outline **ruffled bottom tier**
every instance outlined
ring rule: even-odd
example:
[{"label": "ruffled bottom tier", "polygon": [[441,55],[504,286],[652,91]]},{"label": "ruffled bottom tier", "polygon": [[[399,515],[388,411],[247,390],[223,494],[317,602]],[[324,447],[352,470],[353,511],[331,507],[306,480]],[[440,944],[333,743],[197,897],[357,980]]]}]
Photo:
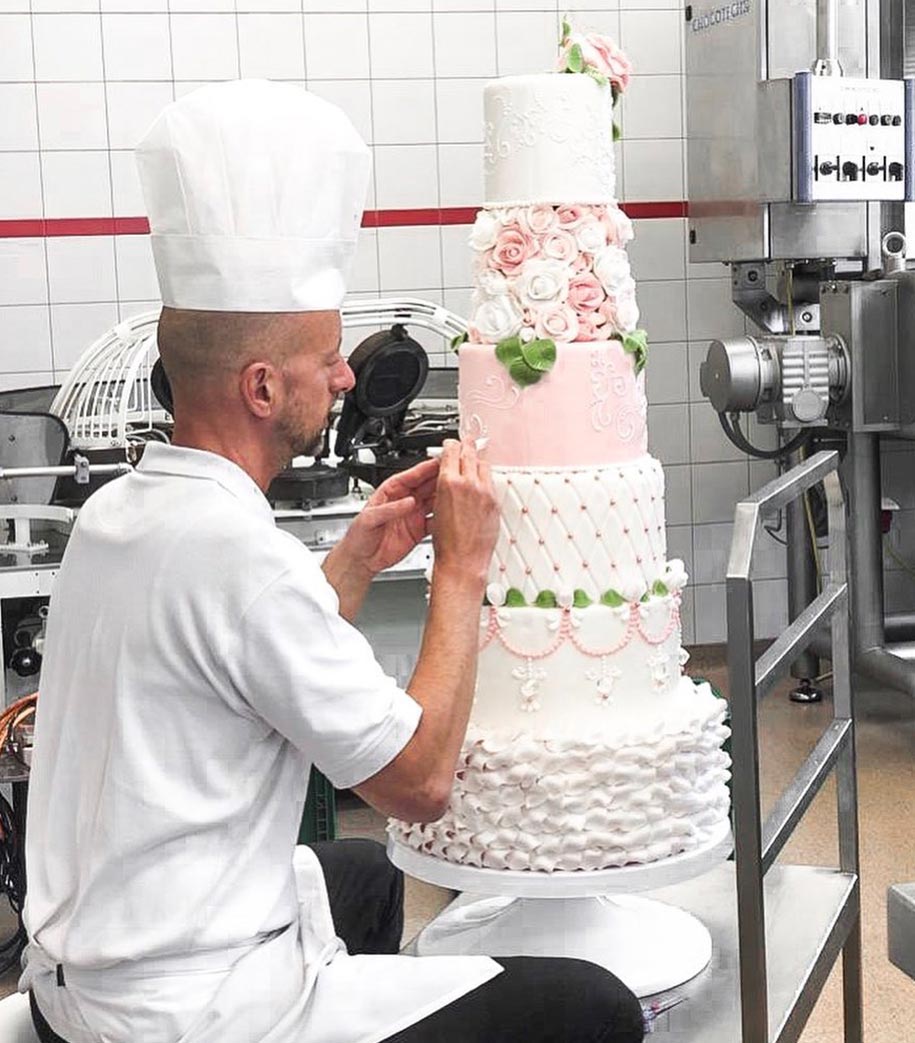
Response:
[{"label": "ruffled bottom tier", "polygon": [[448,810],[438,822],[423,824],[391,821],[388,831],[412,848],[451,862],[489,868],[542,872],[592,870],[653,862],[700,847],[729,815],[728,783],[730,760],[721,747],[730,733],[724,723],[727,705],[704,684],[696,685],[684,676],[682,711],[647,733],[563,740],[535,739],[521,731],[514,733],[485,732],[471,724],[467,733]]}]

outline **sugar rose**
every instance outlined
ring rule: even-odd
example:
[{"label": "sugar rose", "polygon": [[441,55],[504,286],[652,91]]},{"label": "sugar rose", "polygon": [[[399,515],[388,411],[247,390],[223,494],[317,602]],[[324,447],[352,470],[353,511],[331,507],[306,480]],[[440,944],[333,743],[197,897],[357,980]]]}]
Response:
[{"label": "sugar rose", "polygon": [[544,234],[556,228],[558,224],[557,214],[552,205],[540,204],[520,209],[518,216],[518,222],[522,229],[535,236]]},{"label": "sugar rose", "polygon": [[578,320],[573,309],[566,304],[553,303],[544,305],[537,313],[535,328],[538,337],[561,342],[571,342],[577,339],[579,327]]},{"label": "sugar rose", "polygon": [[578,312],[589,311],[596,311],[606,299],[606,295],[598,279],[593,273],[585,272],[572,277],[569,284],[568,303]]},{"label": "sugar rose", "polygon": [[604,227],[599,219],[591,215],[582,220],[580,224],[574,230],[575,239],[580,250],[585,253],[596,254],[606,246],[608,237]]},{"label": "sugar rose", "polygon": [[578,339],[584,342],[608,340],[611,335],[611,329],[603,320],[599,313],[595,312],[578,313]]},{"label": "sugar rose", "polygon": [[631,221],[625,213],[617,207],[607,207],[601,217],[601,222],[606,232],[610,243],[614,245],[624,246],[634,238],[634,234]]},{"label": "sugar rose", "polygon": [[475,311],[471,323],[471,330],[477,329],[484,343],[497,343],[503,339],[517,334],[521,327],[521,313],[509,294],[484,300]]},{"label": "sugar rose", "polygon": [[617,295],[625,280],[630,279],[630,269],[628,259],[624,250],[615,246],[607,246],[594,257],[594,272],[609,295]]},{"label": "sugar rose", "polygon": [[481,210],[477,215],[469,239],[470,244],[477,252],[491,249],[495,244],[500,226],[499,222],[489,211]]},{"label": "sugar rose", "polygon": [[536,245],[534,240],[523,232],[518,225],[503,227],[498,233],[492,252],[492,264],[507,275],[515,275],[526,261],[536,253]]},{"label": "sugar rose", "polygon": [[557,207],[556,214],[560,226],[567,230],[571,230],[577,227],[589,214],[588,208],[582,205],[576,204],[564,204]]},{"label": "sugar rose", "polygon": [[481,293],[488,297],[496,297],[509,292],[509,286],[508,281],[502,273],[490,268],[484,268],[477,273],[477,284]]},{"label": "sugar rose", "polygon": [[562,229],[557,229],[547,233],[542,239],[542,253],[546,257],[566,263],[570,263],[577,255],[579,251],[575,239],[571,233]]},{"label": "sugar rose", "polygon": [[546,302],[565,302],[569,289],[569,276],[566,266],[557,261],[539,258],[529,261],[524,267],[524,271],[514,280],[513,289],[523,309],[533,309]]},{"label": "sugar rose", "polygon": [[580,49],[585,68],[591,70],[608,79],[618,93],[622,93],[628,87],[632,71],[632,65],[625,53],[608,37],[598,34],[571,33],[564,39],[557,67],[559,71],[565,71],[568,66],[570,51],[577,45]]}]

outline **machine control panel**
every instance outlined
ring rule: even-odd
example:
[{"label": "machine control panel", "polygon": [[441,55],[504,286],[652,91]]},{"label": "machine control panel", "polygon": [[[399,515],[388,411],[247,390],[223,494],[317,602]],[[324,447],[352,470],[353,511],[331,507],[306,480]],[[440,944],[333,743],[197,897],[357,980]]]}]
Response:
[{"label": "machine control panel", "polygon": [[799,202],[860,201],[912,201],[915,196],[915,80],[887,80],[821,76],[804,71],[795,76],[793,96],[795,199]]}]

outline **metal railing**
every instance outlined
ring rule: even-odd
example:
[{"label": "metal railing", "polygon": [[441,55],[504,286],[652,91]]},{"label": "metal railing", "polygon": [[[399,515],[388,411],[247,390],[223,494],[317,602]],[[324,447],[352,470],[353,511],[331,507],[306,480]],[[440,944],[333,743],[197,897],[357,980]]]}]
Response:
[{"label": "metal railing", "polygon": [[[839,457],[836,451],[821,451],[737,505],[727,578],[728,659],[734,774],[732,788],[735,830],[742,1043],[789,1043],[797,1039],[839,951],[843,956],[845,1043],[862,1043],[860,901],[858,882],[858,839],[853,710],[850,674],[845,505],[837,471]],[[835,769],[837,780],[837,809],[840,869],[854,878],[805,981],[799,983],[791,1008],[770,1037],[764,878],[829,774]],[[786,506],[822,480],[828,505],[829,547],[822,591],[757,661],[754,655],[753,555],[763,516]],[[832,643],[834,718],[763,823],[760,806],[758,702],[829,619]]]}]

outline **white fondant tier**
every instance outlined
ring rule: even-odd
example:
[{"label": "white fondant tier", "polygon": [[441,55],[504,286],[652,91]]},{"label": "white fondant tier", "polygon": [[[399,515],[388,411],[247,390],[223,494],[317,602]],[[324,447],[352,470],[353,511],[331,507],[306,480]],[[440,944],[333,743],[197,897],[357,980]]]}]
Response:
[{"label": "white fondant tier", "polygon": [[644,391],[644,373],[636,375],[632,357],[617,340],[599,342],[558,344],[556,363],[537,383],[520,389],[496,356],[494,345],[463,344],[459,356],[459,402],[462,437],[488,437],[487,458],[493,466],[582,468],[637,460],[647,455],[647,402]]},{"label": "white fondant tier", "polygon": [[[729,733],[723,723],[727,706],[704,684],[696,685],[684,677],[666,699],[665,714],[650,713],[628,730],[613,718],[598,732],[579,731],[579,737],[536,739],[522,726],[499,732],[470,723],[456,775],[451,804],[442,819],[430,824],[391,823],[389,829],[412,847],[448,861],[492,868],[543,872],[598,869],[656,861],[700,846],[729,815],[727,786],[729,759],[720,747]],[[624,701],[638,706],[650,703],[653,696],[628,685]]]},{"label": "white fondant tier", "polygon": [[633,462],[600,468],[551,470],[545,468],[493,469],[493,482],[500,509],[500,531],[489,574],[490,582],[520,590],[529,603],[542,591],[583,590],[594,602],[613,589],[635,602],[664,574],[666,555],[664,512],[664,477],[660,462],[647,455]]},{"label": "white fondant tier", "polygon": [[609,86],[599,86],[590,76],[552,73],[504,77],[487,84],[484,90],[484,198],[487,206],[532,203],[570,203],[597,204],[610,202],[615,196],[615,170],[612,135],[612,93]]},{"label": "white fondant tier", "polygon": [[570,739],[633,731],[659,724],[668,710],[676,711],[674,694],[681,676],[681,632],[678,593],[612,608],[604,605],[553,608],[484,606],[481,617],[482,636],[472,722],[486,731],[500,732],[520,729],[535,738]]}]

